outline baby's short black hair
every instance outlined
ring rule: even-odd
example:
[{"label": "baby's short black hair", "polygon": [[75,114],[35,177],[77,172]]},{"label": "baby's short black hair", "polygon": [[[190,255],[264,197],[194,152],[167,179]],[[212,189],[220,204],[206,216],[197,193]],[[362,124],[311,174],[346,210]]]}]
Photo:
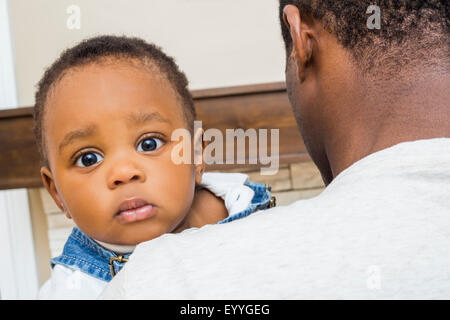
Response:
[{"label": "baby's short black hair", "polygon": [[64,75],[69,69],[85,65],[90,63],[94,63],[106,58],[129,59],[136,59],[143,62],[143,64],[149,63],[157,67],[163,76],[169,81],[182,104],[188,128],[192,131],[193,124],[196,114],[192,97],[188,87],[188,81],[186,76],[179,68],[173,59],[165,54],[162,49],[153,44],[148,43],[141,39],[129,37],[104,35],[84,40],[75,46],[64,51],[60,56],[45,72],[38,84],[35,96],[34,117],[35,124],[34,131],[36,141],[41,158],[41,165],[49,167],[44,138],[43,118],[45,111],[45,106],[49,91]]},{"label": "baby's short black hair", "polygon": [[[283,9],[287,4],[295,5],[303,14],[307,14],[321,22],[326,30],[335,35],[340,44],[351,51],[355,59],[366,70],[370,70],[373,66],[388,65],[390,61],[398,67],[403,64],[411,63],[416,59],[421,59],[427,62],[433,58],[449,60],[449,28],[450,24],[449,13],[449,0],[322,0],[280,0],[279,17],[281,22],[282,34],[288,54],[292,48],[292,41],[288,30],[283,21]],[[380,29],[367,27],[367,20],[373,11],[366,12],[370,5],[377,5],[380,9],[381,24]]]}]

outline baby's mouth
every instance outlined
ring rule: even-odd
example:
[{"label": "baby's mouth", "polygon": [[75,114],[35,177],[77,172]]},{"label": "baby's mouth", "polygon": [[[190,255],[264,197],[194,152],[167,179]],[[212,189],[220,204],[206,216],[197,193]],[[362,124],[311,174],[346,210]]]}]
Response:
[{"label": "baby's mouth", "polygon": [[115,216],[119,221],[119,222],[123,224],[140,221],[153,217],[155,214],[155,208],[153,205],[142,199],[137,198],[133,198],[122,202]]}]

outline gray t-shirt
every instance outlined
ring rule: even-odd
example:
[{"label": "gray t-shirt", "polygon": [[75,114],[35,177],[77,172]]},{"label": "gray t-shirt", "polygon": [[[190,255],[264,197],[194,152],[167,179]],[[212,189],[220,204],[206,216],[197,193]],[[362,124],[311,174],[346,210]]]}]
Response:
[{"label": "gray t-shirt", "polygon": [[199,229],[190,229],[180,234],[167,234],[139,245],[124,268],[109,284],[101,297],[109,299],[293,299],[450,299],[450,138],[436,138],[401,143],[365,157],[341,172],[319,196],[308,200],[301,200],[289,205],[258,212],[247,218],[227,224],[206,226]]}]

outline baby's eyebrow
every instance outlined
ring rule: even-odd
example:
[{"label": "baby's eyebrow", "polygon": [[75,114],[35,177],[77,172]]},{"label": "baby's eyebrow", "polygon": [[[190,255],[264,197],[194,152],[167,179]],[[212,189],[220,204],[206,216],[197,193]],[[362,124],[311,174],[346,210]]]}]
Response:
[{"label": "baby's eyebrow", "polygon": [[70,132],[66,134],[63,140],[60,144],[58,148],[60,153],[61,153],[62,149],[66,146],[72,142],[77,139],[84,138],[90,136],[96,131],[97,127],[94,125],[89,125],[87,127],[75,130]]},{"label": "baby's eyebrow", "polygon": [[[84,128],[78,129],[70,132],[66,134],[63,140],[60,144],[58,148],[61,154],[62,149],[74,141],[74,140],[84,138],[92,135],[97,130],[97,126],[92,124]],[[154,122],[153,121],[170,123],[170,120],[163,117],[160,113],[156,112],[147,113],[143,112],[135,112],[137,113],[132,113],[128,115],[127,120],[133,123],[137,123]]]},{"label": "baby's eyebrow", "polygon": [[160,113],[156,112],[152,112],[148,113],[144,112],[138,112],[134,113],[130,113],[127,118],[130,122],[137,123],[142,123],[155,121],[160,122],[165,122],[170,123],[170,121],[162,116]]}]

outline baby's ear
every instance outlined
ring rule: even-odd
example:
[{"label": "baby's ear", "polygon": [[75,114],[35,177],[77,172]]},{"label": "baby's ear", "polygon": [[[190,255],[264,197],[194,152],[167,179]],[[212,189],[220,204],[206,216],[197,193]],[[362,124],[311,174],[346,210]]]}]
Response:
[{"label": "baby's ear", "polygon": [[71,216],[65,208],[61,198],[56,188],[56,187],[51,171],[46,167],[41,167],[40,174],[41,172],[41,177],[45,188],[51,196],[57,205],[59,209],[65,213],[67,217],[71,219]]},{"label": "baby's ear", "polygon": [[201,184],[201,179],[205,169],[205,164],[203,160],[203,149],[205,145],[205,143],[203,140],[203,130],[202,128],[198,128],[194,134],[193,143],[194,141],[194,156],[195,176],[195,180],[197,185]]}]

